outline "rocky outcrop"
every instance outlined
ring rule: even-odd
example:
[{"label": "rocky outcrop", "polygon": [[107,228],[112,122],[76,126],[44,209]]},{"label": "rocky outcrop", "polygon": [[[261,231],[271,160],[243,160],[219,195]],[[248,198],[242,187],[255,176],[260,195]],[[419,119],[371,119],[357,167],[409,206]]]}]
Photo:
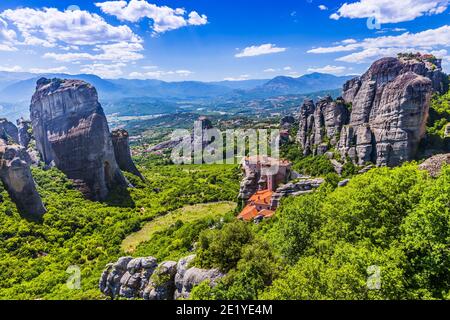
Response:
[{"label": "rocky outcrop", "polygon": [[129,144],[129,135],[127,131],[123,129],[119,129],[112,131],[111,136],[114,149],[115,158],[120,169],[127,172],[131,173],[139,177],[143,180],[144,179],[142,175],[137,168],[133,161],[131,157],[131,152]]},{"label": "rocky outcrop", "polygon": [[30,169],[31,158],[23,147],[16,145],[8,145],[4,142],[0,142],[0,178],[11,198],[16,205],[20,213],[27,218],[38,219],[46,212],[46,210],[38,193]]},{"label": "rocky outcrop", "polygon": [[0,118],[0,139],[4,140],[5,142],[18,143],[19,143],[19,141],[18,128],[11,122],[4,118]]},{"label": "rocky outcrop", "polygon": [[31,121],[24,120],[23,118],[17,120],[18,136],[18,143],[23,147],[27,149],[29,145],[32,138],[31,129],[32,131]]},{"label": "rocky outcrop", "polygon": [[419,167],[420,170],[424,170],[428,171],[431,176],[434,177],[440,176],[439,175],[444,165],[450,165],[450,154],[441,154],[431,157],[423,162]]},{"label": "rocky outcrop", "polygon": [[128,185],[117,164],[106,118],[102,108],[98,101],[97,89],[84,81],[76,80],[47,79],[43,78],[37,81],[36,91],[33,96],[30,109],[32,125],[37,147],[45,164],[49,165],[53,163],[59,169],[66,174],[83,193],[88,198],[95,200],[104,200],[108,195],[110,190],[116,187],[124,187]]},{"label": "rocky outcrop", "polygon": [[282,198],[290,196],[300,196],[309,193],[313,192],[314,190],[318,188],[324,183],[324,179],[306,179],[300,181],[286,184],[279,187],[275,192],[272,197],[271,206],[273,208],[277,208]]},{"label": "rocky outcrop", "polygon": [[441,70],[440,61],[431,59],[425,56],[415,55],[407,58],[386,58],[376,61],[364,75],[349,81],[344,86],[343,98],[334,102],[329,98],[322,99],[316,104],[309,100],[305,102],[300,111],[300,124],[297,138],[305,154],[322,154],[329,147],[337,148],[343,159],[349,159],[360,166],[369,162],[382,166],[395,166],[412,159],[416,156],[420,140],[424,137],[431,96],[433,92],[444,92],[448,87],[445,74]]},{"label": "rocky outcrop", "polygon": [[141,258],[122,257],[116,263],[108,264],[102,274],[99,283],[99,288],[102,293],[113,299],[120,297],[131,299],[140,298],[146,300],[170,300],[182,298],[188,298],[193,287],[206,280],[210,281],[210,285],[215,285],[218,280],[224,275],[217,270],[204,270],[196,268],[189,268],[189,263],[193,260],[195,256],[190,256],[177,262],[171,261],[167,261],[157,264],[157,260],[153,257]]},{"label": "rocky outcrop", "polygon": [[312,100],[306,100],[300,110],[300,126],[297,138],[302,148],[304,155],[312,154],[317,155],[324,155],[328,150],[329,145],[335,145],[343,126],[348,123],[349,115],[349,110],[342,99],[333,100],[330,96],[320,99],[316,105]]},{"label": "rocky outcrop", "polygon": [[220,279],[225,276],[219,270],[215,269],[210,269],[206,270],[193,267],[188,269],[189,264],[196,256],[190,256],[180,260],[177,265],[177,272],[175,278],[175,283],[176,289],[174,297],[176,299],[188,299],[192,290],[195,286],[200,284],[205,281],[208,281],[210,286],[215,286]]}]

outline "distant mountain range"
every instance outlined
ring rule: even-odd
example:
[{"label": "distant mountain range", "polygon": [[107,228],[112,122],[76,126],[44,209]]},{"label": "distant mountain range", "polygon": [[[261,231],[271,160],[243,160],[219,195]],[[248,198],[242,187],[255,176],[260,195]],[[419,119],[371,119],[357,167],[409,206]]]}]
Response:
[{"label": "distant mountain range", "polygon": [[112,100],[130,97],[143,97],[177,99],[215,98],[219,96],[238,96],[242,98],[247,95],[252,98],[257,97],[267,97],[290,94],[300,94],[341,88],[344,83],[352,77],[346,76],[340,77],[327,74],[315,73],[296,78],[282,76],[269,80],[254,80],[207,82],[190,81],[176,82],[168,82],[156,80],[104,79],[94,75],[84,74],[75,75],[61,74],[40,74],[0,72],[0,102],[8,103],[23,102],[29,102],[36,86],[36,82],[40,77],[55,78],[70,78],[83,80],[89,82],[97,88],[101,100]]},{"label": "distant mountain range", "polygon": [[178,110],[177,103],[185,104],[198,101],[201,105],[214,105],[221,104],[238,105],[254,99],[264,99],[288,95],[301,95],[324,91],[339,90],[346,81],[353,77],[347,76],[341,77],[327,74],[315,73],[306,75],[296,78],[282,76],[272,79],[208,82],[191,81],[175,82],[167,82],[159,80],[104,79],[95,75],[85,74],[74,75],[64,74],[40,74],[5,72],[0,72],[0,116],[13,119],[23,116],[28,117],[28,109],[31,98],[35,90],[37,80],[42,77],[53,78],[67,78],[84,80],[97,88],[100,100],[104,106],[107,113],[142,113],[138,110],[153,110],[152,113],[167,112],[167,110]]}]

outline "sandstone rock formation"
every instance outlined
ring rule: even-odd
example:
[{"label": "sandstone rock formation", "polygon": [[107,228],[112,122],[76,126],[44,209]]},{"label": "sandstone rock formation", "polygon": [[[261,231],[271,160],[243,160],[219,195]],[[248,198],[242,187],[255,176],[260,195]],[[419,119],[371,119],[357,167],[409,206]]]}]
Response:
[{"label": "sandstone rock formation", "polygon": [[450,154],[440,154],[429,158],[429,159],[425,160],[420,166],[419,164],[419,169],[428,171],[431,176],[433,177],[437,177],[440,173],[444,165],[450,165]]},{"label": "sandstone rock formation", "polygon": [[288,183],[279,187],[272,196],[271,207],[277,208],[282,198],[290,196],[298,196],[313,192],[317,188],[324,183],[324,179],[306,179],[293,183]]},{"label": "sandstone rock formation", "polygon": [[349,115],[349,111],[343,100],[339,98],[335,101],[329,96],[318,101],[316,106],[312,100],[306,100],[300,111],[300,125],[297,138],[305,155],[309,154],[322,155],[328,151],[328,144],[335,145],[343,126],[348,123]]},{"label": "sandstone rock formation", "polygon": [[134,163],[131,157],[131,152],[129,144],[129,135],[127,131],[123,129],[119,129],[112,131],[112,141],[114,149],[115,158],[120,169],[127,172],[131,173],[143,179],[144,179],[142,175],[137,168]]},{"label": "sandstone rock formation", "polygon": [[431,96],[434,91],[443,93],[447,88],[446,76],[441,70],[440,59],[431,62],[422,56],[416,55],[412,57],[384,58],[376,61],[363,76],[349,81],[344,85],[343,98],[333,101],[328,97],[319,101],[316,105],[310,100],[306,101],[300,111],[300,124],[297,138],[305,154],[322,154],[330,147],[335,147],[340,153],[343,159],[349,158],[355,163],[361,165],[371,162],[380,166],[395,166],[411,159],[416,155],[420,140],[424,137]]},{"label": "sandstone rock formation", "polygon": [[0,139],[4,140],[6,142],[10,141],[11,142],[15,143],[19,143],[19,139],[18,130],[16,126],[11,122],[4,118],[0,118]]},{"label": "sandstone rock formation", "polygon": [[122,257],[116,263],[108,264],[101,276],[99,283],[99,288],[102,293],[113,299],[120,297],[129,298],[127,299],[141,298],[145,300],[171,300],[181,298],[188,298],[193,287],[206,280],[210,280],[210,285],[215,285],[217,280],[224,276],[217,270],[204,270],[196,268],[189,268],[189,263],[193,260],[195,256],[190,256],[177,262],[171,261],[167,261],[157,264],[157,260],[153,257],[141,258]]},{"label": "sandstone rock formation", "polygon": [[180,260],[177,265],[177,272],[175,278],[175,283],[176,289],[174,297],[176,299],[188,299],[192,290],[195,286],[200,284],[205,281],[209,281],[209,286],[215,286],[220,279],[224,276],[219,270],[215,269],[206,270],[193,267],[192,268],[188,268],[189,263],[196,257],[194,256],[190,256]]},{"label": "sandstone rock formation", "polygon": [[32,98],[30,110],[33,130],[37,146],[43,160],[48,165],[54,163],[58,169],[64,172],[87,197],[94,200],[104,200],[111,189],[117,186],[126,188],[127,182],[117,164],[106,118],[102,108],[98,101],[98,96],[94,87],[84,81],[76,80],[47,79],[41,78],[37,83],[36,91]]},{"label": "sandstone rock formation", "polygon": [[32,138],[31,132],[30,132],[32,127],[31,125],[31,121],[24,120],[23,118],[17,120],[18,136],[18,140],[17,142],[23,147],[27,149]]},{"label": "sandstone rock formation", "polygon": [[8,193],[22,215],[28,218],[39,219],[46,211],[40,196],[37,191],[30,169],[31,160],[28,154],[24,148],[17,145],[8,145],[4,142],[0,142],[0,178]]}]

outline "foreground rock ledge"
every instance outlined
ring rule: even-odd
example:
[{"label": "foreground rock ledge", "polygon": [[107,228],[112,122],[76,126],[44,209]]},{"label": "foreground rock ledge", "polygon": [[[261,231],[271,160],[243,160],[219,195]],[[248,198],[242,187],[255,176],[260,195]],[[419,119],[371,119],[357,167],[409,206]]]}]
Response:
[{"label": "foreground rock ledge", "polygon": [[206,270],[188,266],[196,256],[193,255],[182,259],[177,262],[173,261],[166,261],[158,264],[156,258],[152,257],[139,258],[125,257],[120,258],[116,263],[108,264],[101,276],[99,283],[99,288],[101,292],[112,299],[120,297],[131,299],[140,298],[146,300],[161,300],[188,299],[193,287],[207,280],[211,286],[215,286],[218,280],[224,276],[219,270],[215,269]]}]

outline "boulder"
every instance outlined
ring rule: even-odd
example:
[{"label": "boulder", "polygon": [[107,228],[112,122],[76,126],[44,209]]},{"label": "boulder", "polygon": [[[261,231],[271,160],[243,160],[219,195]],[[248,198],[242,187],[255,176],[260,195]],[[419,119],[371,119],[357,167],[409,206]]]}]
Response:
[{"label": "boulder", "polygon": [[175,290],[175,276],[177,272],[177,262],[171,261],[167,261],[160,264],[156,269],[150,278],[148,285],[144,288],[143,297],[146,300],[172,300],[174,296]]},{"label": "boulder", "polygon": [[176,289],[175,292],[174,299],[188,299],[192,290],[194,286],[198,285],[205,281],[209,281],[210,286],[215,286],[220,279],[225,276],[219,270],[215,269],[210,269],[208,270],[196,268],[195,267],[189,268],[189,264],[195,259],[195,254],[180,260],[177,265],[177,272],[175,276],[175,285]]},{"label": "boulder", "polygon": [[30,109],[33,131],[38,149],[44,162],[48,165],[54,162],[55,166],[73,180],[76,187],[82,191],[87,198],[94,200],[105,200],[112,189],[116,187],[127,187],[128,183],[122,174],[116,161],[112,142],[106,117],[98,100],[97,90],[86,82],[79,80],[46,79],[42,77],[37,83],[36,91],[33,96]]}]

